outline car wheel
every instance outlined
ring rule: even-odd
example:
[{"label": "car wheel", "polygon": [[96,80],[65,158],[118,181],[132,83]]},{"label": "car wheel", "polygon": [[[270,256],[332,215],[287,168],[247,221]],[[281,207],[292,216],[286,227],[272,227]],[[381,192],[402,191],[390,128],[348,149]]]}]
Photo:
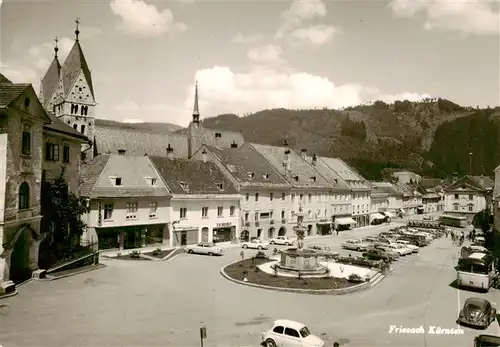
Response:
[{"label": "car wheel", "polygon": [[189,249],[188,252],[190,254],[194,254],[194,251],[191,249]]},{"label": "car wheel", "polygon": [[285,246],[289,246],[291,245],[287,242],[285,242]]},{"label": "car wheel", "polygon": [[209,252],[208,255],[210,256],[214,256],[214,253],[213,252]]},{"label": "car wheel", "polygon": [[277,347],[277,346],[274,340],[270,339],[267,339],[265,342],[265,346],[268,347]]},{"label": "car wheel", "polygon": [[275,241],[271,241],[270,243],[271,245],[275,245]]},{"label": "car wheel", "polygon": [[243,247],[242,248],[246,249],[247,248],[249,247],[245,244],[241,246]]},{"label": "car wheel", "polygon": [[360,250],[360,248],[356,248],[356,251],[359,252]]},{"label": "car wheel", "polygon": [[261,250],[262,250],[262,246],[258,246],[258,249]]}]

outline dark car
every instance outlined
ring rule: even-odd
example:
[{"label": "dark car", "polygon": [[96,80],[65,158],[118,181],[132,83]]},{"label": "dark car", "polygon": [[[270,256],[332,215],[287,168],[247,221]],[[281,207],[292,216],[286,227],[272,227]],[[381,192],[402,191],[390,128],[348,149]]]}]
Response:
[{"label": "dark car", "polygon": [[460,312],[457,321],[458,324],[480,328],[486,329],[492,322],[496,320],[496,309],[492,307],[491,303],[486,300],[478,298],[469,298],[465,301],[463,309]]},{"label": "dark car", "polygon": [[380,249],[375,248],[371,248],[362,254],[362,256],[368,259],[377,260],[393,260],[393,257],[392,257],[384,251]]},{"label": "dark car", "polygon": [[500,347],[500,338],[499,336],[489,335],[479,335],[475,337],[474,342],[474,347]]}]

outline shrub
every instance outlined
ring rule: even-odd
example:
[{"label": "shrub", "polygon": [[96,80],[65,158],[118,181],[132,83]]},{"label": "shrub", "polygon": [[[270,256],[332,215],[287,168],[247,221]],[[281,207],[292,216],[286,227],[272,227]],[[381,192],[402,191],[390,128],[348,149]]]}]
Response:
[{"label": "shrub", "polygon": [[162,250],[159,248],[158,248],[152,252],[152,255],[155,256],[159,256],[161,254]]},{"label": "shrub", "polygon": [[265,252],[262,251],[258,251],[256,255],[255,256],[256,259],[267,259],[268,257]]},{"label": "shrub", "polygon": [[130,258],[140,258],[140,251],[132,251],[130,254]]},{"label": "shrub", "polygon": [[358,283],[364,282],[363,278],[359,275],[354,273],[348,276],[350,277],[348,278],[349,282]]}]

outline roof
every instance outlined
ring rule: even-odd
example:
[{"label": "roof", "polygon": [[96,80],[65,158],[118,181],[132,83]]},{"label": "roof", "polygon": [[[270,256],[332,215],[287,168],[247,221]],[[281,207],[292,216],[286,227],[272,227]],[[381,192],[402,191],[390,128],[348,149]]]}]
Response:
[{"label": "roof", "polygon": [[[290,183],[292,187],[299,188],[316,188],[331,189],[331,185],[305,160],[296,152],[288,148],[266,145],[252,143],[251,146],[256,150]],[[285,160],[285,150],[290,150],[290,171],[287,171]]]},{"label": "roof", "polygon": [[122,129],[110,127],[105,127],[95,126],[94,138],[96,149],[99,154],[117,154],[119,150],[125,150],[126,155],[141,156],[146,154],[154,156],[166,156],[166,149],[169,145],[173,148],[175,157],[186,158],[188,157],[187,135],[172,133],[162,134],[130,129]]},{"label": "roof", "polygon": [[237,190],[229,180],[224,175],[215,163],[176,158],[171,159],[162,157],[149,156],[149,158],[162,178],[166,185],[173,194],[238,194]]},{"label": "roof", "polygon": [[305,325],[305,324],[295,321],[283,319],[279,319],[274,322],[275,327],[276,326],[280,326],[287,327],[297,330],[298,330],[302,329]]},{"label": "roof", "polygon": [[14,84],[10,82],[11,83],[0,83],[0,108],[6,108],[21,95],[27,88],[31,86],[30,84],[17,84],[19,83]]},{"label": "roof", "polygon": [[209,129],[210,128],[201,127],[203,136],[203,143],[209,145],[217,146],[218,147],[229,148],[232,143],[236,143],[239,146],[244,143],[244,139],[242,134],[238,132],[229,131],[225,130]]},{"label": "roof", "polygon": [[0,72],[0,84],[12,84],[12,82],[6,77],[2,74]]},{"label": "roof", "polygon": [[469,176],[469,177],[485,189],[490,189],[494,187],[494,181],[491,177],[487,176]]},{"label": "roof", "polygon": [[478,260],[484,259],[482,258],[489,256],[485,253],[481,252],[476,252],[471,254],[467,257],[470,259],[480,259]]},{"label": "roof", "polygon": [[48,129],[47,130],[65,134],[82,140],[87,142],[91,141],[86,136],[69,126],[52,114],[48,112],[46,112],[50,119],[51,119],[51,123],[47,124],[44,125],[44,129]]},{"label": "roof", "polygon": [[493,179],[487,176],[477,176],[465,175],[450,185],[446,187],[446,191],[451,191],[457,189],[457,188],[465,185],[466,187],[471,188],[478,190],[486,190],[494,188],[494,183]]},{"label": "roof", "polygon": [[[165,196],[169,196],[169,191],[163,183],[152,164],[146,156],[105,155],[94,158],[82,172],[82,184],[80,190],[80,195],[92,198],[131,197],[144,197]],[[122,182],[120,186],[116,186],[112,178],[120,177]],[[156,178],[156,183],[152,186],[148,178]]]},{"label": "roof", "polygon": [[239,183],[241,186],[254,187],[267,187],[286,188],[290,186],[289,184],[269,162],[253,147],[250,144],[246,143],[237,148],[222,148],[211,146],[206,146],[219,160]]},{"label": "roof", "polygon": [[489,346],[500,346],[500,336],[488,335],[482,334],[475,337],[475,339],[476,341],[492,344]]},{"label": "roof", "polygon": [[388,182],[370,182],[372,186],[372,194],[379,192],[388,194],[391,196],[401,196],[403,193],[395,187],[392,183]]},{"label": "roof", "polygon": [[351,189],[356,190],[370,190],[371,188],[364,178],[351,167],[342,160],[337,158],[324,157],[324,162],[333,170],[349,185]]},{"label": "roof", "polygon": [[[345,191],[350,190],[349,185],[329,166],[324,162],[329,158],[323,157],[316,157],[316,163],[314,166],[315,170],[329,182],[335,190],[340,191]],[[312,158],[311,163],[312,165]]]},{"label": "roof", "polygon": [[44,106],[46,106],[50,100],[59,81],[61,69],[61,66],[57,57],[54,58],[41,82],[41,95]]},{"label": "roof", "polygon": [[68,94],[75,81],[78,77],[81,71],[82,71],[90,89],[93,98],[95,98],[92,80],[90,71],[83,53],[82,49],[78,40],[74,44],[63,64],[61,72],[64,90],[64,96],[66,97]]},{"label": "roof", "polygon": [[472,297],[465,300],[464,307],[468,305],[474,305],[482,307],[485,306],[488,302],[489,301],[480,298]]}]

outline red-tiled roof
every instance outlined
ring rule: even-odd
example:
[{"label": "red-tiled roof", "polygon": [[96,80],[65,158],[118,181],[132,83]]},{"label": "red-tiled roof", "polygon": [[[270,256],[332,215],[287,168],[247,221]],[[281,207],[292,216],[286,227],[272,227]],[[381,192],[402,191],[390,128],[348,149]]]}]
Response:
[{"label": "red-tiled roof", "polygon": [[22,84],[4,83],[0,85],[0,108],[6,108],[22,94],[27,88],[31,86],[30,84]]},{"label": "red-tiled roof", "polygon": [[53,95],[56,87],[59,81],[61,69],[61,66],[57,57],[55,57],[49,67],[45,75],[42,79],[41,84],[41,96],[43,99],[42,101],[45,107],[46,107],[48,103]]},{"label": "red-tiled roof", "polygon": [[171,159],[160,157],[149,157],[151,161],[159,172],[170,191],[175,194],[238,194],[237,190],[233,185],[213,162],[207,162],[175,158]]}]

